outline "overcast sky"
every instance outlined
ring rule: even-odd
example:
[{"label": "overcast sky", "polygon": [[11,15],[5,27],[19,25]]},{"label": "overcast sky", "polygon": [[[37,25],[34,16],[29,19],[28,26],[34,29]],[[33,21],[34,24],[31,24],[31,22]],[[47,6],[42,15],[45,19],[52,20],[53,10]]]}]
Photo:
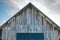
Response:
[{"label": "overcast sky", "polygon": [[60,0],[0,0],[0,25],[1,25],[9,19],[16,13],[20,10],[27,4],[30,2],[32,2],[32,4],[33,4],[46,15],[57,24],[60,26]]}]

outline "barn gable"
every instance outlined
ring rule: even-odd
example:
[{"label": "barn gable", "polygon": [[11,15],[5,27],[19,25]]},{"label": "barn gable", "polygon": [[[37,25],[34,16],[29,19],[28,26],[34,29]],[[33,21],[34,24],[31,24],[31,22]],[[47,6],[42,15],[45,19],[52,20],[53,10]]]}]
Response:
[{"label": "barn gable", "polygon": [[[19,15],[26,9],[30,7],[30,9],[32,6],[35,10],[36,11],[41,12],[37,14],[43,17],[48,21],[49,21],[50,24],[53,24],[58,27],[55,27],[59,30],[60,30],[59,26],[55,23],[49,18],[42,12],[37,8],[30,2],[31,3],[29,3],[18,12],[13,16],[6,22],[2,25],[1,25],[0,29],[7,25],[10,21],[12,18],[12,20],[16,18],[15,17]],[[30,10],[33,11],[31,9]]]},{"label": "barn gable", "polygon": [[[24,8],[21,9],[18,13],[16,14],[5,23],[1,26],[2,32],[3,35],[2,35],[2,40],[16,40],[16,34],[18,34],[18,33],[44,33],[44,38],[45,40],[51,39],[51,40],[57,40],[58,39],[57,37],[58,37],[58,31],[60,31],[60,29],[58,25],[48,18],[45,14],[43,14],[40,10],[36,8],[32,3],[27,4]],[[53,35],[53,34],[55,34]],[[54,36],[54,35],[56,35]],[[49,35],[50,34],[50,35]],[[47,37],[48,36],[48,37]],[[53,38],[52,38],[53,37]]]}]

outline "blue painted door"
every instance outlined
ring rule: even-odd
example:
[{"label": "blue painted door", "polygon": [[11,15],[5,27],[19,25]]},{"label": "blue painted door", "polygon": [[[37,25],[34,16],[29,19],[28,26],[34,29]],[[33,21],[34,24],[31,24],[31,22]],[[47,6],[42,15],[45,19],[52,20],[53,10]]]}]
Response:
[{"label": "blue painted door", "polygon": [[42,33],[17,33],[16,36],[16,40],[44,40],[44,34]]}]

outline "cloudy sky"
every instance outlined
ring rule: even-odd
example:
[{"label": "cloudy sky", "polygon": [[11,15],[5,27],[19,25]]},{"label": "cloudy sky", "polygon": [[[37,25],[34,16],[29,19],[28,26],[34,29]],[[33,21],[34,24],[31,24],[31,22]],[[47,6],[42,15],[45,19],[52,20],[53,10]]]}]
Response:
[{"label": "cloudy sky", "polygon": [[46,15],[58,25],[60,26],[60,0],[0,0],[0,26],[10,18],[16,13],[20,10],[26,5],[30,2],[32,2],[32,4],[33,4]]}]

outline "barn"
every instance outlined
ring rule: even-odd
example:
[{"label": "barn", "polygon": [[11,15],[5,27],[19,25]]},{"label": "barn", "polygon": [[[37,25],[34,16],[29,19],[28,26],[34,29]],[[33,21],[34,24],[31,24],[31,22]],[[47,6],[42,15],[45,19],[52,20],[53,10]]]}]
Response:
[{"label": "barn", "polygon": [[2,25],[1,24],[0,31],[0,40],[60,40],[60,27],[49,18],[42,12],[37,8],[30,2],[31,3],[29,3],[24,7],[17,13],[6,22]]}]

